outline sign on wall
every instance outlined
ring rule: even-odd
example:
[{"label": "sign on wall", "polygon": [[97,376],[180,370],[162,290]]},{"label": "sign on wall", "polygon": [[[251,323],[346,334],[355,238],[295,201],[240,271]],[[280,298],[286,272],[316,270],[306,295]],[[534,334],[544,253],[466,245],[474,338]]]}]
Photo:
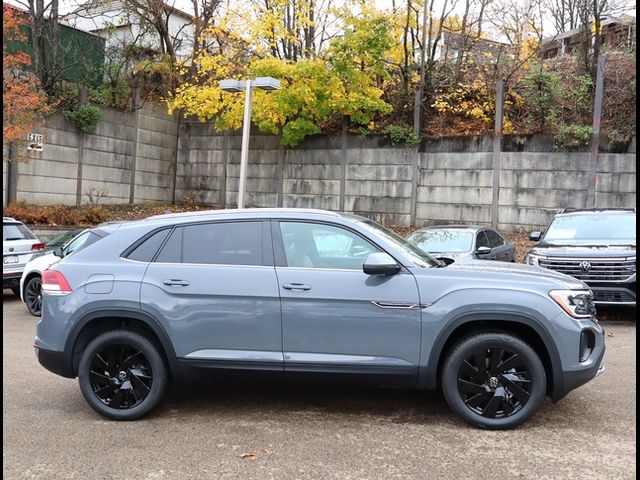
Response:
[{"label": "sign on wall", "polygon": [[28,140],[27,151],[37,151],[39,152],[43,150],[43,146],[44,134],[37,134],[33,133],[28,135],[27,140]]}]

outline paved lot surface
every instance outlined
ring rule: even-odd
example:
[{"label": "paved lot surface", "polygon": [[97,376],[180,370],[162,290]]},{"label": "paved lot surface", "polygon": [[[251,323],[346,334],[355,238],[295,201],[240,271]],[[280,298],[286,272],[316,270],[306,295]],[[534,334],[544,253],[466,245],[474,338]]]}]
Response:
[{"label": "paved lot surface", "polygon": [[615,479],[636,478],[636,330],[635,321],[607,321],[607,373],[554,405],[548,400],[533,420],[516,431],[488,432],[468,427],[451,414],[440,394],[375,390],[268,389],[253,387],[174,390],[157,413],[143,421],[124,423],[106,421],[93,412],[83,400],[76,381],[54,376],[38,365],[31,345],[37,320],[6,290],[3,299],[3,478],[8,479],[229,479],[353,479],[570,478]]}]

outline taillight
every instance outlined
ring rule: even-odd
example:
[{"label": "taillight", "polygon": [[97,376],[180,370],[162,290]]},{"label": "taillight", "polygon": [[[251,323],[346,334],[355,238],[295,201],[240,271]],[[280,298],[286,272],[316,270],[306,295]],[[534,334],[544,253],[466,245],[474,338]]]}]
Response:
[{"label": "taillight", "polygon": [[45,270],[42,275],[42,291],[47,293],[62,294],[67,294],[72,292],[72,289],[64,276],[61,272],[53,270]]},{"label": "taillight", "polygon": [[37,244],[33,244],[31,248],[31,251],[36,251],[43,250],[45,247],[46,246],[42,243],[35,243]]}]

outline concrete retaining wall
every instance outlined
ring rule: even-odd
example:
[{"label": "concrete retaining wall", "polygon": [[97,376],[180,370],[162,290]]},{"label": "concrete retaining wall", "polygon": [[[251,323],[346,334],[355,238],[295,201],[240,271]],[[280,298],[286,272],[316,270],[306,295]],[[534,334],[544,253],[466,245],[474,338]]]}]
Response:
[{"label": "concrete retaining wall", "polygon": [[[486,137],[424,141],[420,150],[394,147],[381,137],[364,138],[344,135],[310,137],[295,149],[282,148],[278,138],[253,131],[247,175],[246,205],[258,207],[299,207],[338,210],[360,214],[384,223],[404,226],[449,223],[490,223],[493,191],[491,141]],[[161,105],[147,105],[136,113],[106,109],[94,134],[80,134],[61,114],[49,118],[44,150],[25,164],[18,164],[16,199],[39,204],[88,202],[86,194],[90,189],[102,190],[104,203],[195,201],[220,207],[235,207],[237,196],[241,142],[239,133],[216,133],[210,125],[186,121],[169,116]],[[505,151],[501,155],[501,169],[499,177],[498,220],[500,229],[511,230],[545,225],[554,211],[562,207],[586,207],[589,178],[589,153],[542,152],[548,141],[518,138],[505,141]],[[636,207],[635,143],[628,153],[601,153],[597,167],[596,205],[600,207]],[[7,167],[2,164],[6,186]]]}]

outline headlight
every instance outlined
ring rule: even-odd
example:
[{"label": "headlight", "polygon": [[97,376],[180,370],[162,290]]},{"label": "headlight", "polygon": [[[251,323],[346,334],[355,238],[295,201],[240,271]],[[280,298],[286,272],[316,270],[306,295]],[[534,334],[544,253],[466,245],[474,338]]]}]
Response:
[{"label": "headlight", "polygon": [[555,301],[566,313],[574,318],[589,318],[595,315],[595,308],[593,302],[593,293],[589,290],[553,290],[548,293]]},{"label": "headlight", "polygon": [[539,255],[537,255],[529,253],[525,256],[524,263],[526,264],[538,266],[539,264],[539,259],[542,257]]}]

